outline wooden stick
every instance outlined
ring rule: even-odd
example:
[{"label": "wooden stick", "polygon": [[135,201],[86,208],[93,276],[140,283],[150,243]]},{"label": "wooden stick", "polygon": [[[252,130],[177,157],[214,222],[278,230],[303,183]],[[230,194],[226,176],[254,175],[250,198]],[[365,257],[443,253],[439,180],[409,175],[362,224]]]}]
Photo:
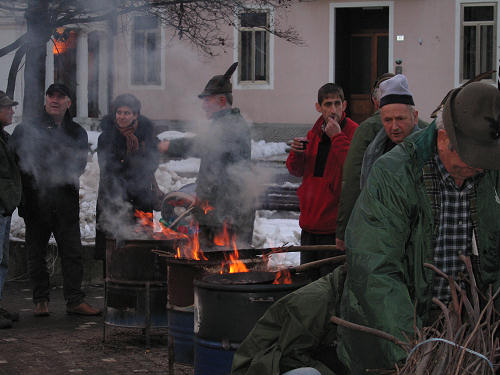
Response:
[{"label": "wooden stick", "polygon": [[315,268],[325,264],[334,263],[340,263],[345,261],[346,257],[346,255],[342,255],[340,256],[332,257],[319,260],[306,263],[303,264],[298,266],[290,267],[288,270],[292,272],[300,272],[311,268]]},{"label": "wooden stick", "polygon": [[335,316],[331,316],[330,321],[337,325],[341,325],[345,327],[350,329],[355,330],[374,335],[392,342],[402,348],[406,351],[408,351],[409,345],[403,342],[394,336],[380,330],[365,326],[353,323],[342,319]]}]

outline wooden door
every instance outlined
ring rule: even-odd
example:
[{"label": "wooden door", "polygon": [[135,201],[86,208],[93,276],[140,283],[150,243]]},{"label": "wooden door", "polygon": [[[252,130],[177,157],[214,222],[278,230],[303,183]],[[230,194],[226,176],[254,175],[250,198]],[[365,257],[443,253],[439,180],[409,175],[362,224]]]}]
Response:
[{"label": "wooden door", "polygon": [[371,84],[375,81],[376,77],[388,71],[388,32],[375,32],[369,32],[355,33],[350,36],[350,95],[348,102],[350,106],[351,118],[358,123],[372,115],[375,109],[370,99]]}]

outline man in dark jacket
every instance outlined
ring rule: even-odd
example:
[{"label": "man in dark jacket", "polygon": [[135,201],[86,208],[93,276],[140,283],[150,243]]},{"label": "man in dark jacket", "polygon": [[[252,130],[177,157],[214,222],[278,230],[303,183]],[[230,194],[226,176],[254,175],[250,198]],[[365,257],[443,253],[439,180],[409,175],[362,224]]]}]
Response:
[{"label": "man in dark jacket", "polygon": [[[300,138],[296,138],[292,141],[290,153],[286,162],[287,167],[291,175],[302,177],[302,183],[297,192],[300,203],[300,213],[299,224],[302,229],[301,238],[301,245],[335,245],[335,236],[338,204],[340,196],[343,165],[349,148],[350,142],[358,125],[346,116],[345,111],[347,103],[344,99],[344,93],[341,87],[333,83],[327,83],[318,90],[318,101],[315,108],[321,114],[312,129],[308,132],[306,142]],[[313,261],[331,256],[338,255],[338,252],[321,253],[317,252],[302,252],[301,257],[301,263]],[[312,277],[317,278],[331,272],[332,268],[325,266]]]},{"label": "man in dark jacket", "polygon": [[[341,303],[341,317],[351,322],[382,330],[404,341],[415,334],[415,329],[432,323],[433,297],[447,305],[451,299],[450,287],[444,278],[434,276],[433,271],[424,267],[424,263],[433,264],[464,286],[465,265],[459,255],[470,257],[478,287],[486,295],[490,283],[496,291],[500,286],[500,231],[500,171],[500,93],[494,86],[476,82],[452,91],[445,104],[442,115],[427,128],[408,137],[399,145],[378,159],[374,165],[354,209],[346,231],[346,247],[348,272]],[[394,368],[395,363],[406,360],[406,353],[401,348],[390,342],[365,333],[338,327],[339,339],[338,355],[354,375],[366,373],[365,369]],[[500,308],[500,299],[496,298],[495,307]]]},{"label": "man in dark jacket", "polygon": [[[396,144],[387,141],[388,135],[384,131],[384,126],[381,117],[381,112],[380,107],[381,97],[389,93],[381,89],[381,84],[395,76],[393,73],[385,73],[378,77],[373,87],[371,98],[377,111],[370,117],[361,123],[354,134],[344,165],[342,180],[342,190],[340,198],[337,222],[336,243],[338,249],[345,250],[344,235],[345,231],[350,215],[366,179],[368,172],[376,158]],[[417,125],[413,130],[414,131],[421,129],[429,125],[418,118],[418,113],[415,117],[415,110],[408,114],[418,120]],[[365,159],[365,153],[369,154]]]},{"label": "man in dark jacket", "polygon": [[[0,302],[2,298],[3,289],[7,276],[9,256],[9,237],[11,217],[12,213],[21,201],[21,179],[19,170],[15,162],[15,157],[9,149],[8,142],[9,135],[4,129],[5,126],[11,124],[14,112],[13,107],[17,105],[18,103],[9,98],[3,91],[0,91]],[[8,328],[12,326],[12,322],[19,319],[18,313],[11,313],[0,307],[0,329],[4,328]]]},{"label": "man in dark jacket", "polygon": [[29,271],[33,286],[33,301],[35,305],[34,316],[49,316],[48,304],[49,300],[49,276],[46,259],[49,237],[53,234],[58,246],[58,254],[61,258],[63,279],[63,291],[68,314],[96,315],[101,312],[85,302],[81,284],[83,275],[82,254],[79,221],[79,178],[86,166],[88,150],[88,139],[85,130],[71,119],[69,112],[71,102],[69,89],[65,85],[56,83],[49,86],[46,93],[44,110],[40,118],[27,120],[15,128],[11,138],[11,144],[16,156],[21,172],[23,187],[23,201],[18,213],[24,218],[26,226],[26,243],[29,261]]},{"label": "man in dark jacket", "polygon": [[235,62],[224,75],[215,75],[208,83],[199,97],[202,101],[202,107],[208,118],[212,121],[210,127],[202,133],[191,139],[178,139],[160,143],[160,150],[171,156],[181,157],[187,155],[200,157],[201,161],[196,183],[196,194],[198,202],[203,206],[209,206],[207,210],[198,209],[195,214],[200,226],[200,240],[209,245],[213,243],[214,236],[222,232],[225,224],[230,237],[233,233],[237,240],[242,246],[249,245],[252,240],[255,212],[254,196],[247,186],[250,177],[251,141],[249,125],[242,117],[238,108],[233,108],[232,86],[230,78],[237,66]]}]

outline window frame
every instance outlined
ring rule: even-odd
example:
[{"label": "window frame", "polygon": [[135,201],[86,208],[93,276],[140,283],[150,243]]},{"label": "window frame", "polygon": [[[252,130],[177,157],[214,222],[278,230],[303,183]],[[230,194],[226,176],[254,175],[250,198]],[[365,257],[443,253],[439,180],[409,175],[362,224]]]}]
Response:
[{"label": "window frame", "polygon": [[[241,31],[256,31],[263,30],[266,34],[267,48],[266,52],[267,75],[268,75],[267,80],[241,80],[241,65],[238,66],[237,74],[233,75],[233,85],[234,89],[274,89],[274,35],[272,32],[274,29],[274,10],[271,6],[263,7],[250,6],[243,8],[239,8],[235,10],[234,35],[234,39],[236,42],[234,45],[233,57],[234,61],[239,61],[242,47],[241,36]],[[267,14],[267,18],[269,30],[257,27],[241,27],[241,20],[240,15],[248,10],[250,10]],[[255,33],[252,33],[252,40],[255,41]],[[255,46],[252,47],[252,56],[255,52]],[[255,69],[253,58],[252,58],[253,71]]]},{"label": "window frame", "polygon": [[[160,61],[159,83],[135,83],[133,79],[135,65],[134,67],[135,54],[134,45],[135,47],[134,39],[136,34],[135,25],[135,18],[145,16],[139,13],[130,15],[129,52],[129,86],[133,88],[150,89],[165,89],[165,53],[166,49],[165,30],[164,26],[161,23],[159,19],[156,31],[143,30],[145,35],[148,34],[155,34],[157,37],[156,43],[157,41],[159,49],[158,53]],[[150,17],[154,17],[151,14]]]},{"label": "window frame", "polygon": [[[492,61],[492,69],[497,71],[498,65],[498,57],[497,52],[499,39],[498,36],[498,2],[494,1],[470,1],[460,1],[457,5],[459,6],[458,19],[460,41],[458,47],[458,84],[462,84],[471,78],[464,78],[464,54],[465,32],[465,27],[470,26],[475,26],[476,30],[479,30],[481,26],[493,26],[493,52],[491,57]],[[489,6],[493,7],[493,20],[489,21],[464,21],[465,13],[465,8],[470,7],[479,7],[481,6]],[[477,67],[481,66],[480,55],[481,44],[480,41],[480,32],[476,32],[476,48],[475,55],[479,54],[479,59],[476,60],[476,72],[474,72],[474,76],[479,74]],[[496,83],[496,77],[493,79],[484,79],[483,82],[492,83]]]}]

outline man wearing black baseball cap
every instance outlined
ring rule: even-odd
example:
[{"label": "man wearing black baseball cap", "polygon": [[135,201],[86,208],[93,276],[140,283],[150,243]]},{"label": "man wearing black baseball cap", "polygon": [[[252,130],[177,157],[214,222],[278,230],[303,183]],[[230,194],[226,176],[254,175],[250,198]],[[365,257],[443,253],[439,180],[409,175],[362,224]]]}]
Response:
[{"label": "man wearing black baseball cap", "polygon": [[[404,340],[415,333],[415,321],[419,328],[432,325],[439,309],[434,300],[448,306],[452,296],[448,280],[432,273],[424,264],[432,264],[456,281],[465,290],[469,290],[466,262],[470,262],[473,266],[478,289],[487,296],[489,284],[496,291],[500,286],[499,260],[500,256],[500,92],[492,85],[475,82],[452,91],[436,121],[427,128],[408,137],[399,145],[378,159],[374,165],[353,211],[346,230],[347,274],[340,308],[341,317],[351,322],[379,329]],[[369,334],[357,333],[339,326],[339,355],[352,374],[362,374],[369,368],[394,368],[394,364],[405,360],[408,354],[399,347]],[[496,310],[500,309],[500,298],[494,301]]]},{"label": "man wearing black baseball cap", "polygon": [[[19,104],[7,96],[5,92],[0,91],[0,301],[1,303],[4,284],[7,277],[9,254],[9,233],[12,213],[21,201],[21,179],[19,170],[15,162],[15,158],[8,146],[9,135],[3,128],[12,123],[13,116],[14,112],[13,107]],[[13,321],[19,320],[19,314],[10,312],[0,307],[0,329],[5,328],[10,328]]]},{"label": "man wearing black baseball cap", "polygon": [[83,273],[82,252],[79,223],[79,178],[86,166],[88,150],[88,139],[86,131],[72,120],[69,110],[71,103],[71,96],[69,88],[61,83],[54,83],[47,88],[44,109],[40,118],[17,126],[12,135],[11,140],[21,171],[24,199],[18,213],[24,218],[26,226],[26,244],[28,251],[30,276],[33,286],[34,316],[49,316],[49,276],[46,259],[48,241],[53,233],[58,247],[58,254],[61,259],[63,282],[63,291],[66,301],[68,314],[97,315],[101,312],[84,301],[84,294],[81,288]]}]

